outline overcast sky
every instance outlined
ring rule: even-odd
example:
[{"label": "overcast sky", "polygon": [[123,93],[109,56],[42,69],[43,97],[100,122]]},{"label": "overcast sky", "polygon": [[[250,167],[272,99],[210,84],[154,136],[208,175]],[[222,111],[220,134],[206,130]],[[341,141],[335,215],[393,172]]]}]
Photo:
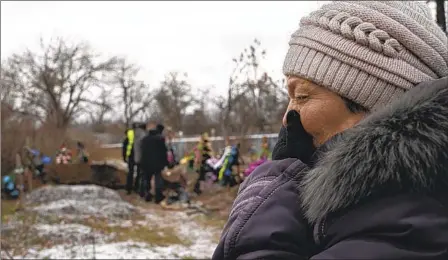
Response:
[{"label": "overcast sky", "polygon": [[33,2],[18,1],[16,2],[1,2],[1,56],[3,60],[13,53],[28,48],[37,48],[40,36],[47,40],[53,37],[62,36],[74,41],[82,40],[90,43],[95,50],[107,55],[123,55],[143,68],[141,77],[152,85],[157,85],[168,71],[178,71],[187,72],[192,85],[197,87],[208,86],[215,86],[216,94],[224,92],[232,69],[232,58],[236,56],[257,37],[268,52],[263,66],[277,77],[281,77],[282,62],[287,50],[289,37],[297,28],[300,18],[324,3],[320,1],[250,2],[235,1],[229,2],[169,2],[141,1],[133,2],[127,1],[117,2],[89,1],[71,2],[61,1]]}]

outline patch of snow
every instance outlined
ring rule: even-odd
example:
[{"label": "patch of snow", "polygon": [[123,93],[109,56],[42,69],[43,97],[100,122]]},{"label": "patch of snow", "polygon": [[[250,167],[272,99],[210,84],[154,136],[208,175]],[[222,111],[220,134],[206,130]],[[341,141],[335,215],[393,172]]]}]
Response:
[{"label": "patch of snow", "polygon": [[124,227],[132,227],[133,225],[132,221],[128,220],[127,221],[123,221],[123,223],[119,226]]},{"label": "patch of snow", "polygon": [[215,237],[220,231],[213,228],[205,227],[198,224],[191,219],[187,220],[189,221],[184,221],[184,225],[179,225],[177,230],[179,237],[189,238],[194,243],[190,246],[190,250],[194,252],[201,252],[205,255],[198,256],[198,258],[205,258],[203,257],[209,258],[211,257],[217,244],[214,240]]},{"label": "patch of snow", "polygon": [[[181,246],[181,248],[173,246],[172,249],[176,249],[179,255],[184,256],[191,256],[197,258],[211,258],[212,255],[217,245],[216,241],[214,241],[216,236],[221,232],[215,228],[205,227],[198,224],[184,212],[167,212],[165,211],[155,215],[154,212],[146,212],[145,217],[145,221],[137,221],[136,224],[144,226],[153,225],[157,225],[161,227],[173,227],[178,236],[181,238],[192,242],[191,246]],[[182,255],[183,251],[189,252]]]},{"label": "patch of snow", "polygon": [[113,227],[132,227],[134,225],[132,220],[123,220],[115,221],[111,220],[110,222],[109,220],[108,226]]},{"label": "patch of snow", "polygon": [[[215,240],[220,231],[216,228],[206,227],[199,224],[190,216],[184,212],[147,209],[136,207],[126,202],[113,190],[93,185],[74,186],[62,185],[45,187],[34,191],[27,197],[29,210],[35,211],[41,214],[63,216],[66,221],[77,217],[103,217],[109,219],[109,226],[118,226],[126,228],[145,226],[172,227],[181,240],[192,242],[187,245],[180,244],[167,246],[156,246],[135,241],[119,242],[110,242],[114,234],[102,234],[88,226],[73,223],[45,224],[38,224],[33,227],[37,232],[39,236],[63,243],[46,249],[30,248],[25,258],[32,259],[40,258],[61,259],[176,259],[184,257],[190,257],[203,259],[211,257],[217,244]],[[133,215],[131,214],[143,214],[144,219],[133,222],[122,218]]]},{"label": "patch of snow", "polygon": [[1,227],[0,229],[1,233],[6,234],[4,233],[2,232],[8,232],[13,231],[19,226],[23,223],[21,222],[12,222],[12,221],[9,223],[1,223]]},{"label": "patch of snow", "polygon": [[134,259],[178,259],[184,257],[191,257],[203,259],[211,257],[211,254],[194,250],[198,250],[198,248],[188,248],[184,246],[176,245],[164,247],[158,246],[152,246],[144,243],[129,241],[125,242],[110,243],[98,244],[86,244],[77,246],[69,247],[63,245],[59,245],[54,247],[38,251],[34,250],[30,250],[27,256],[26,256],[21,259],[40,259],[44,258],[51,259]]},{"label": "patch of snow", "polygon": [[123,201],[118,193],[111,189],[95,185],[59,185],[55,186],[45,186],[41,188],[34,190],[26,196],[26,204],[39,204],[46,203],[63,199],[84,200],[91,200],[92,198],[99,199],[103,199],[113,201]]},{"label": "patch of snow", "polygon": [[[32,211],[36,211],[40,214],[45,215],[51,214],[62,215],[70,215],[78,217],[93,216],[97,217],[118,218],[125,218],[130,216],[137,211],[135,207],[122,199],[118,193],[110,189],[94,185],[60,185],[56,186],[46,186],[36,190],[27,195],[26,202],[29,207],[28,209]],[[33,207],[30,205],[38,205]]]},{"label": "patch of snow", "polygon": [[88,200],[92,198],[104,199],[122,201],[120,195],[113,190],[103,187],[95,185],[59,185],[55,186],[45,186],[41,188],[34,190],[26,196],[26,203],[31,204],[39,204],[62,199],[65,198],[71,198],[79,200]]},{"label": "patch of snow", "polygon": [[39,224],[34,226],[34,227],[38,232],[41,235],[54,235],[54,234],[66,232],[67,233],[74,233],[87,234],[91,232],[92,228],[89,227],[84,225],[78,224],[55,224],[51,225],[45,224]]},{"label": "patch of snow", "polygon": [[105,242],[113,238],[112,234],[107,236],[98,232],[94,232],[93,229],[87,226],[79,224],[55,224],[51,225],[45,224],[40,224],[32,226],[37,231],[39,236],[48,238],[48,240],[59,242],[63,242],[72,244],[81,242],[83,243],[86,241],[92,242],[99,243]]},{"label": "patch of snow", "polygon": [[131,216],[135,211],[135,207],[127,202],[121,201],[113,201],[102,199],[91,199],[89,200],[61,199],[62,200],[53,201],[46,204],[34,207],[30,209],[44,215],[52,214],[63,215],[75,215],[79,217],[84,216],[106,217],[109,218],[123,218]]},{"label": "patch of snow", "polygon": [[[38,225],[35,227],[41,235],[52,235],[57,237],[66,232],[66,236],[74,236],[76,241],[82,240],[83,244],[72,243],[68,243],[41,250],[30,250],[25,259],[38,258],[63,259],[90,259],[94,258],[99,259],[178,259],[184,257],[191,257],[201,259],[207,259],[211,257],[217,244],[213,239],[219,230],[201,226],[183,212],[148,211],[145,216],[146,220],[137,222],[134,224],[147,226],[152,225],[172,227],[180,238],[190,241],[192,244],[187,246],[183,245],[155,246],[144,243],[131,241],[124,242],[108,243],[106,238],[100,234],[95,235],[95,245],[88,237],[92,232],[92,228],[78,224]],[[124,227],[128,227],[133,223],[130,221],[123,221],[120,226]]]}]

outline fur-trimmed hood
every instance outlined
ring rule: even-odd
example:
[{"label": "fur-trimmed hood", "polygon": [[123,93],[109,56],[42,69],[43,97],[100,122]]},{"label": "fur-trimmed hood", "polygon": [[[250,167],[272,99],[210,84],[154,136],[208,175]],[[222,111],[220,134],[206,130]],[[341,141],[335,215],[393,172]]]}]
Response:
[{"label": "fur-trimmed hood", "polygon": [[425,194],[434,194],[444,191],[448,191],[448,77],[434,81],[423,83],[409,91],[402,97],[386,107],[371,114],[362,121],[355,127],[346,131],[331,142],[315,167],[305,175],[302,184],[302,201],[306,216],[311,222],[315,222],[333,212],[339,211],[352,206],[372,196],[380,196],[386,193],[400,193],[405,192]]}]

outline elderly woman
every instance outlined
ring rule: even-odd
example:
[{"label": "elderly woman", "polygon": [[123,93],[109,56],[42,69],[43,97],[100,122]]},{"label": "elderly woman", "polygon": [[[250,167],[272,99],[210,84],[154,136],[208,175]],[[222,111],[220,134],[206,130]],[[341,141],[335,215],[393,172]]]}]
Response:
[{"label": "elderly woman", "polygon": [[381,2],[334,2],[324,6],[301,20],[300,27],[292,36],[283,71],[287,77],[290,102],[273,156],[274,160],[259,167],[241,186],[213,259],[448,259],[448,78],[448,53],[446,36],[433,21],[427,7],[419,2],[403,1]]}]

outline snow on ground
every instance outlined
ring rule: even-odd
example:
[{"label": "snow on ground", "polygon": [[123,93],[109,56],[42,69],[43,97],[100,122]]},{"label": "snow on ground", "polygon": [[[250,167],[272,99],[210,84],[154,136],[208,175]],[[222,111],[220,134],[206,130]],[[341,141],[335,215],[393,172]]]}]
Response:
[{"label": "snow on ground", "polygon": [[84,225],[76,224],[55,224],[51,225],[47,224],[39,224],[34,226],[34,227],[38,232],[41,235],[53,235],[58,234],[63,232],[70,233],[79,233],[80,235],[89,234],[93,229]]},{"label": "snow on ground", "polygon": [[183,248],[175,245],[167,247],[152,247],[144,243],[131,242],[121,242],[95,245],[91,244],[88,244],[80,246],[69,247],[63,246],[58,246],[48,249],[37,251],[33,254],[32,253],[24,259],[48,258],[53,259],[132,259],[176,259],[184,257],[203,258],[210,258],[212,255],[197,255],[197,253],[190,254]]},{"label": "snow on ground", "polygon": [[31,208],[32,211],[36,211],[43,215],[53,214],[62,215],[70,215],[78,217],[88,217],[86,216],[105,217],[111,218],[118,217],[129,216],[135,211],[135,207],[128,203],[119,201],[115,201],[111,202],[110,200],[102,199],[79,200],[69,199],[60,199],[62,200],[53,201],[43,205],[38,206]]},{"label": "snow on ground", "polygon": [[[47,225],[37,225],[35,227],[43,237],[50,235],[58,239],[66,240],[69,238],[76,238],[72,241],[84,241],[83,245],[73,245],[68,243],[40,250],[34,248],[29,250],[28,254],[25,257],[21,256],[16,258],[33,259],[94,259],[160,259],[187,258],[206,259],[211,257],[216,246],[215,237],[219,231],[213,228],[209,228],[201,226],[185,214],[178,212],[170,212],[169,216],[163,216],[165,220],[163,226],[167,226],[176,227],[175,231],[179,237],[191,241],[191,245],[181,245],[157,246],[139,242],[132,241],[120,242],[107,242],[111,238],[95,232],[89,227],[77,224]],[[142,220],[139,225],[153,225],[157,222],[150,223]],[[121,227],[128,227],[129,223],[125,221]],[[95,237],[95,243],[92,243],[92,237]],[[152,214],[150,219],[155,219]]]},{"label": "snow on ground", "polygon": [[190,240],[193,244],[187,248],[182,249],[188,251],[181,256],[193,256],[196,258],[211,258],[213,252],[217,245],[215,240],[219,235],[221,231],[214,227],[206,227],[197,223],[193,217],[189,216],[183,212],[170,212],[165,215],[159,216],[146,212],[147,222],[140,222],[144,225],[149,225],[149,223],[160,223],[160,226],[176,226],[175,230],[178,236]]},{"label": "snow on ground", "polygon": [[108,236],[95,231],[90,227],[84,225],[78,224],[51,224],[53,225],[45,224],[38,224],[33,226],[34,229],[37,230],[39,236],[46,239],[56,241],[62,241],[66,243],[78,243],[86,241],[104,242],[113,238],[113,236]]},{"label": "snow on ground", "polygon": [[[215,227],[207,227],[198,223],[194,216],[189,216],[183,212],[167,211],[153,208],[151,209],[134,206],[127,202],[123,201],[115,191],[93,185],[79,186],[62,186],[46,187],[31,193],[28,197],[30,210],[46,216],[51,215],[63,216],[65,220],[57,224],[39,223],[33,226],[38,235],[42,238],[59,242],[45,248],[29,248],[27,255],[17,256],[13,258],[34,259],[38,258],[55,259],[149,259],[197,258],[202,259],[211,257],[216,246],[216,239],[221,231]],[[105,233],[89,226],[76,223],[68,223],[79,216],[107,217],[109,227],[132,228],[141,228],[142,232],[174,232],[181,242],[185,243],[163,246],[155,244],[139,242],[130,240],[114,241],[115,234]],[[143,217],[139,220],[135,221],[124,218],[130,214],[139,214]]]},{"label": "snow on ground", "polygon": [[39,204],[46,203],[63,199],[85,200],[98,199],[105,199],[113,201],[122,201],[122,200],[119,194],[113,190],[95,185],[58,185],[56,186],[46,186],[33,191],[29,194],[27,194],[26,199],[26,204]]},{"label": "snow on ground", "polygon": [[47,186],[34,191],[26,196],[26,201],[27,205],[39,205],[34,207],[30,206],[30,211],[35,211],[42,215],[54,214],[61,215],[69,215],[77,217],[84,217],[89,216],[113,218],[122,218],[133,214],[137,211],[134,206],[126,202],[114,191],[110,189],[93,185],[81,185],[77,186],[67,185],[60,185],[56,186]]}]

